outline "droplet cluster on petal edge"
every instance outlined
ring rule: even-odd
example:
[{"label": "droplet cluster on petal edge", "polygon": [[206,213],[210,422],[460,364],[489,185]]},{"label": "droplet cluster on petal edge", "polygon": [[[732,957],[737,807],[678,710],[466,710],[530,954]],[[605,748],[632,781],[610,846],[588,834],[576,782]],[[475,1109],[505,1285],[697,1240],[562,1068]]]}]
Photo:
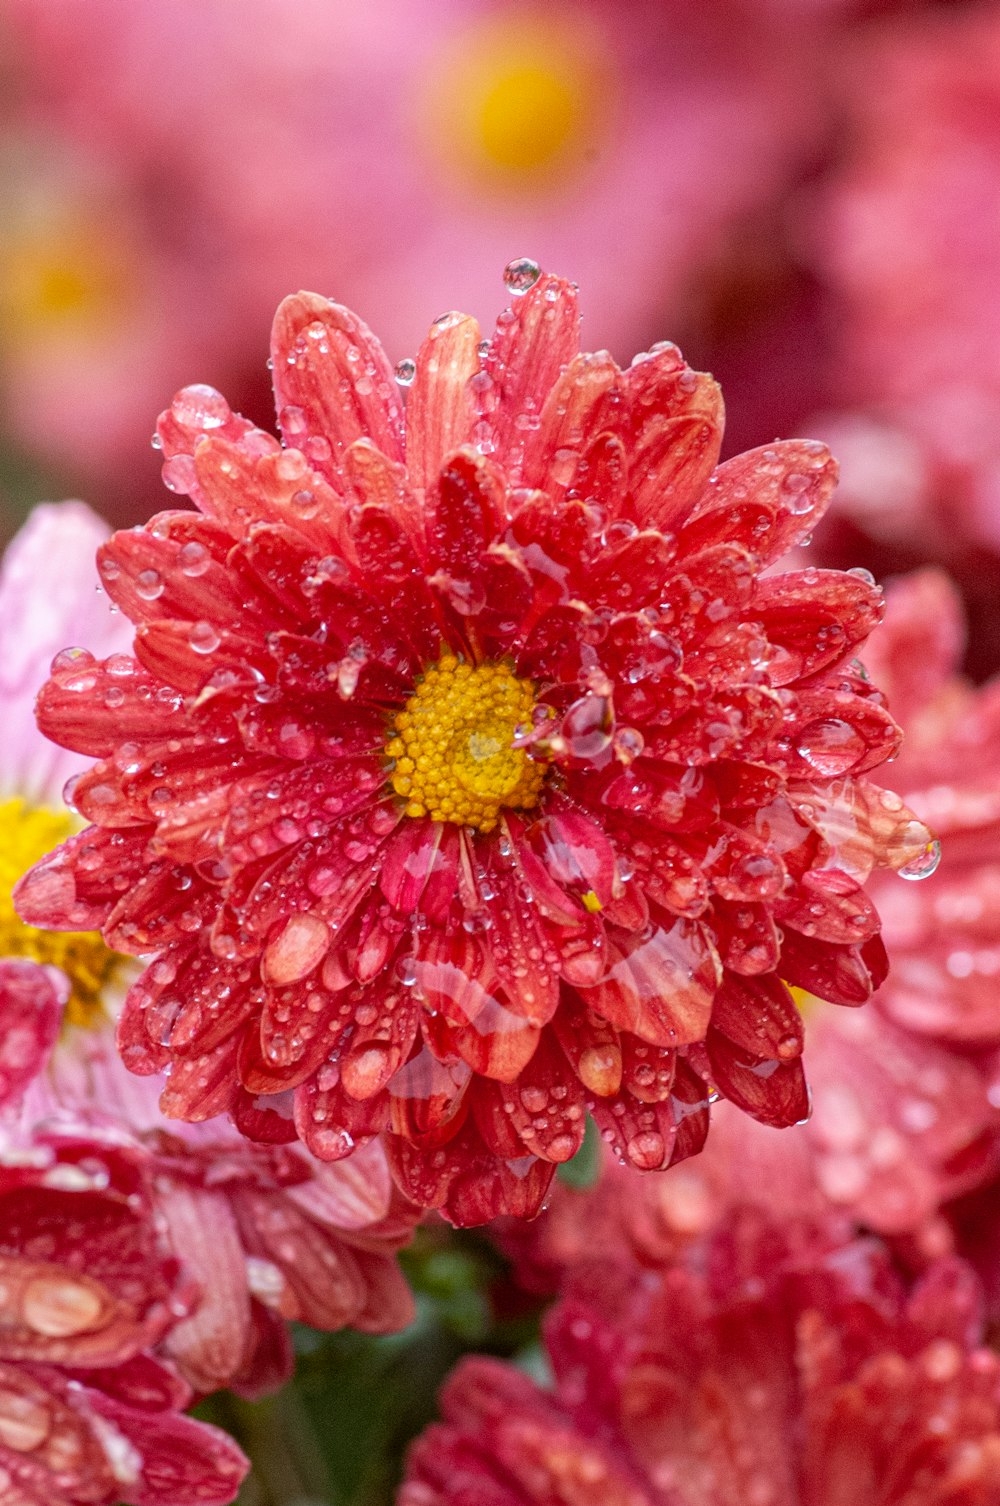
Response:
[{"label": "droplet cluster on petal edge", "polygon": [[395,371],[371,332],[352,312],[309,293],[287,299],[276,316],[271,363],[283,443],[239,418],[211,388],[185,388],[159,422],[166,484],[196,505],[113,537],[98,561],[107,592],[136,626],[135,657],[61,656],[38,705],[48,735],[96,760],[72,795],[88,826],[24,878],[18,904],[33,923],[102,931],[113,948],[153,958],[127,998],[118,1040],[133,1071],[168,1071],[163,1110],[186,1119],[228,1112],[249,1137],[301,1140],[328,1160],[382,1135],[401,1189],[460,1223],[537,1210],[555,1166],[580,1147],[588,1114],[615,1153],[641,1170],[666,1166],[700,1149],[718,1093],[769,1124],[793,1124],[809,1111],[794,987],[839,1003],[863,1003],[886,972],[877,916],[862,886],[874,866],[929,868],[926,829],[866,776],[894,753],[900,733],[855,655],[883,610],[872,581],[840,572],[767,570],[816,525],[832,494],[837,469],[822,444],[787,440],[719,464],[722,412],[718,387],[664,342],[621,371],[606,352],[580,352],[576,288],[524,261],[507,269],[513,300],[488,341],[466,315],[438,319],[414,359]]}]

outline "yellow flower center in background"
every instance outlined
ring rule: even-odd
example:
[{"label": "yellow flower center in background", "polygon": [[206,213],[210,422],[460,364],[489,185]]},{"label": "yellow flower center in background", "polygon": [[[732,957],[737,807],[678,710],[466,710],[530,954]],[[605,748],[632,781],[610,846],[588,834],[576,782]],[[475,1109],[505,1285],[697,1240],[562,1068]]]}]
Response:
[{"label": "yellow flower center in background", "polygon": [[473,667],[447,654],[429,668],[393,724],[395,732],[385,747],[388,757],[394,761],[391,786],[406,802],[407,815],[457,823],[488,833],[495,828],[501,808],[531,808],[538,804],[547,769],[512,744],[517,726],[530,722],[534,701],[534,687],[501,662]]},{"label": "yellow flower center in background", "polygon": [[0,236],[0,313],[6,336],[38,339],[107,328],[108,321],[121,312],[131,281],[110,224],[105,227],[51,217],[38,224],[19,225]]},{"label": "yellow flower center in background", "polygon": [[425,95],[429,140],[435,155],[457,165],[473,183],[520,189],[545,186],[588,160],[597,144],[599,115],[612,95],[601,59],[608,49],[586,20],[521,11],[473,26],[459,35],[434,71]]},{"label": "yellow flower center in background", "polygon": [[107,947],[98,933],[51,932],[25,925],[16,914],[11,893],[21,874],[75,831],[77,825],[67,813],[31,807],[19,798],[0,803],[0,957],[18,957],[58,968],[70,981],[71,991],[65,1014],[66,1022],[83,1026],[98,1025],[104,1018],[101,994],[122,959]]}]

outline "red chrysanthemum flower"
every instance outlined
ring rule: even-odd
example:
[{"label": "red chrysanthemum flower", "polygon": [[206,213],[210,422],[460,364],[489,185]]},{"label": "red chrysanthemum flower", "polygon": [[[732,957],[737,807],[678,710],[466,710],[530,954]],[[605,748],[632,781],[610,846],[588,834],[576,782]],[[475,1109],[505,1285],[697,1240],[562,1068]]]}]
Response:
[{"label": "red chrysanthemum flower", "polygon": [[836,468],[822,445],[791,440],[717,464],[723,423],[718,388],[663,344],[621,372],[606,353],[580,354],[574,287],[527,265],[510,270],[508,286],[532,284],[483,346],[471,318],[442,317],[400,379],[411,384],[407,408],[380,345],[351,312],[310,294],[287,299],[275,320],[272,366],[284,446],[236,416],[212,389],[186,388],[160,422],[167,484],[197,505],[111,539],[99,561],[107,591],[136,625],[135,658],[61,655],[40,700],[40,724],[56,740],[101,760],[75,784],[74,805],[92,824],[21,882],[20,909],[36,925],[101,929],[116,950],[157,956],[128,998],[118,1039],[133,1071],[170,1070],[163,1111],[190,1119],[229,1111],[248,1136],[301,1139],[328,1160],[383,1131],[403,1190],[460,1223],[537,1209],[553,1170],[580,1146],[588,1109],[620,1154],[640,1169],[661,1168],[700,1147],[714,1090],[771,1124],[793,1123],[807,1113],[801,1022],[786,983],[850,1005],[864,1002],[885,971],[877,917],[860,885],[875,864],[922,862],[928,836],[898,801],[864,779],[897,748],[897,729],[852,656],[880,615],[880,595],[865,577],[815,571],[761,574],[815,525],[833,489]]},{"label": "red chrysanthemum flower", "polygon": [[[233,1500],[247,1465],[236,1444],[215,1429],[180,1414],[192,1397],[186,1384],[150,1352],[191,1309],[196,1294],[155,1224],[147,1156],[119,1134],[83,1129],[34,1134],[28,1142],[5,1136],[0,1157],[0,1497],[9,1506],[110,1506],[116,1500],[150,1506],[212,1506]],[[0,979],[4,992],[37,990],[42,972],[31,963],[2,960]]]},{"label": "red chrysanthemum flower", "polygon": [[1000,1491],[1000,1360],[981,1344],[978,1290],[973,1273],[959,1261],[940,1262],[908,1293],[875,1243],[846,1243],[831,1230],[777,1229],[738,1217],[730,1230],[699,1249],[688,1264],[651,1271],[606,1266],[579,1280],[549,1316],[546,1335],[554,1388],[545,1392],[524,1374],[498,1361],[474,1357],[461,1363],[443,1392],[444,1423],[432,1426],[411,1450],[399,1506],[526,1506],[559,1501],[579,1506],[951,1506],[993,1506]]}]

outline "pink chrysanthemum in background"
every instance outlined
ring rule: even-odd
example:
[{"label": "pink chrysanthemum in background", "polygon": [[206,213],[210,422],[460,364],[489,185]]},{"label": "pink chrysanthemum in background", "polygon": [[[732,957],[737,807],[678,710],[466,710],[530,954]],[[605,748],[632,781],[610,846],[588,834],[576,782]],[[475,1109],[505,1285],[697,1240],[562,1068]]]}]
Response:
[{"label": "pink chrysanthemum in background", "polygon": [[808,1123],[780,1135],[719,1105],[709,1147],[695,1163],[635,1188],[609,1164],[601,1185],[586,1195],[560,1191],[549,1221],[502,1235],[530,1284],[549,1285],[598,1241],[613,1247],[623,1240],[655,1259],[727,1217],[731,1206],[752,1201],[778,1213],[822,1215],[831,1208],[884,1235],[905,1236],[926,1253],[948,1246],[949,1237],[939,1215],[947,1203],[991,1180],[1000,1160],[1000,1005],[995,984],[1000,961],[1000,812],[997,727],[1000,684],[971,687],[957,672],[963,649],[961,607],[946,577],[929,570],[900,581],[889,591],[887,617],[866,645],[866,660],[908,733],[892,770],[893,784],[942,839],[943,859],[931,883],[907,886],[876,878],[872,885],[890,958],[890,975],[864,1012],[833,1010],[814,998],[803,1000],[813,1110]]},{"label": "pink chrysanthemum in background", "polygon": [[394,1254],[410,1238],[417,1214],[395,1191],[380,1145],[368,1145],[346,1164],[319,1164],[300,1146],[254,1145],[223,1121],[206,1126],[168,1125],[155,1107],[159,1083],[130,1077],[118,1059],[110,1030],[71,1031],[24,1099],[23,1119],[53,1131],[78,1126],[115,1127],[146,1153],[154,1212],[199,1296],[190,1313],[173,1325],[160,1346],[198,1393],[226,1386],[253,1397],[274,1389],[291,1375],[293,1362],[286,1325],[292,1319],[329,1332],[349,1326],[372,1334],[404,1329],[413,1317],[413,1301]]},{"label": "pink chrysanthemum in background", "polygon": [[238,418],[213,389],[185,388],[160,422],[167,485],[197,505],[111,539],[99,560],[106,591],[136,625],[135,656],[61,655],[39,702],[43,730],[100,761],[74,784],[73,804],[92,824],[21,881],[18,905],[33,924],[102,929],[110,946],[156,958],[130,992],[118,1033],[126,1064],[142,1074],[169,1068],[163,1111],[195,1121],[228,1111],[251,1138],[300,1139],[332,1161],[382,1132],[406,1194],[462,1223],[537,1209],[555,1167],[578,1150],[588,1109],[619,1154],[641,1170],[659,1169],[701,1147],[715,1089],[764,1122],[789,1125],[807,1114],[801,1022],[787,983],[856,1006],[885,976],[877,916],[861,885],[879,862],[924,874],[935,861],[924,826],[864,776],[897,750],[898,730],[853,656],[882,612],[878,590],[856,574],[761,572],[814,526],[833,490],[836,468],[822,445],[790,440],[716,466],[723,427],[718,388],[663,344],[620,371],[606,353],[580,354],[575,289],[521,262],[506,273],[517,299],[482,346],[474,320],[451,314],[434,324],[401,393],[379,344],[354,314],[309,293],[285,300],[275,322],[272,356],[283,445]]},{"label": "pink chrysanthemum in background", "polygon": [[[111,652],[126,645],[127,625],[98,591],[92,551],[108,536],[106,528],[80,503],[40,509],[8,548],[0,570],[0,702],[5,720],[0,769],[2,856],[0,864],[0,957],[9,985],[0,990],[0,1122],[15,1177],[22,1162],[44,1165],[51,1143],[113,1144],[126,1153],[143,1183],[143,1216],[156,1225],[182,1265],[194,1298],[156,1339],[199,1393],[231,1383],[252,1394],[277,1385],[291,1369],[286,1320],[300,1319],[327,1330],[351,1324],[379,1333],[406,1326],[413,1303],[393,1257],[416,1221],[393,1188],[381,1147],[373,1145],[350,1166],[318,1164],[302,1147],[252,1145],[224,1122],[208,1127],[168,1126],[156,1108],[157,1083],[128,1075],[114,1049],[114,1019],[134,966],[110,953],[98,935],[44,933],[23,925],[12,910],[10,888],[28,863],[74,824],[58,806],[61,786],[82,762],[46,743],[33,723],[32,703],[40,676],[69,631],[84,631]],[[0,1293],[0,1328],[14,1297]],[[47,1214],[57,1235],[62,1203]]]},{"label": "pink chrysanthemum in background", "polygon": [[581,1272],[546,1321],[546,1346],[555,1378],[549,1391],[502,1362],[466,1358],[447,1383],[442,1398],[443,1419],[412,1447],[400,1506],[514,1506],[558,1500],[596,1506],[828,1506],[878,1501],[881,1506],[991,1506],[1000,1490],[1000,1362],[983,1344],[978,1291],[973,1273],[959,1261],[942,1261],[907,1291],[875,1242],[848,1243],[835,1227],[811,1228],[738,1214],[727,1231],[692,1251],[688,1262],[643,1270],[622,1261]]},{"label": "pink chrysanthemum in background", "polygon": [[[18,175],[36,212],[0,226],[0,265],[18,269],[0,288],[14,337],[5,342],[6,424],[44,456],[70,466],[76,487],[100,474],[103,506],[113,495],[119,517],[147,494],[123,485],[141,472],[153,383],[162,394],[180,385],[179,358],[221,386],[263,391],[264,372],[251,336],[289,286],[319,286],[376,318],[394,359],[414,353],[430,310],[457,304],[483,317],[493,309],[492,267],[522,247],[568,270],[591,290],[593,339],[626,355],[649,338],[654,319],[689,308],[688,288],[733,223],[778,192],[811,156],[819,130],[819,25],[807,6],[783,12],[739,0],[554,3],[375,0],[349,11],[321,0],[248,0],[237,19],[192,1],[92,0],[86,9],[58,0],[11,0],[4,13],[15,70],[7,123],[12,159],[39,138],[47,161],[72,163],[72,187],[60,193],[58,172]],[[37,333],[30,349],[19,336],[29,318]],[[617,227],[615,255],[606,251],[609,225]]]},{"label": "pink chrysanthemum in background", "polygon": [[836,413],[814,424],[843,458],[844,517],[860,531],[839,547],[885,571],[933,562],[945,565],[960,584],[976,625],[971,655],[977,673],[995,672],[1000,656],[995,606],[1000,583],[1000,373],[996,286],[1000,265],[1000,18],[989,4],[957,7],[916,7],[856,36],[838,71],[837,86],[849,132],[842,160],[820,183],[805,221],[810,260],[822,284],[831,357],[826,400]]},{"label": "pink chrysanthemum in background", "polygon": [[[191,1310],[197,1294],[157,1227],[149,1157],[121,1133],[80,1128],[20,1135],[3,1127],[0,1175],[0,1495],[9,1506],[110,1506],[117,1501],[149,1506],[212,1506],[231,1501],[248,1466],[235,1443],[217,1430],[179,1415],[192,1398],[188,1386],[151,1352]],[[4,1030],[34,1007],[50,1017],[59,1003],[42,967],[5,958],[0,961],[0,1017]]]}]

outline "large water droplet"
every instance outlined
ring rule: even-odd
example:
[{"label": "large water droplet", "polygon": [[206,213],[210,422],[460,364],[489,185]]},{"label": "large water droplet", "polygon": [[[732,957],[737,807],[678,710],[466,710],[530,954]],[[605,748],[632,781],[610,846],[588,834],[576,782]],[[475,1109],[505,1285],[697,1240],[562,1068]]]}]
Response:
[{"label": "large water droplet", "polygon": [[909,880],[921,880],[931,876],[936,870],[941,860],[941,843],[934,838],[913,858],[897,870],[900,877]]},{"label": "large water droplet", "polygon": [[25,1322],[37,1333],[46,1337],[61,1338],[79,1334],[96,1327],[104,1307],[99,1291],[82,1279],[78,1280],[59,1274],[42,1274],[28,1282],[21,1299],[21,1312]]},{"label": "large water droplet", "polygon": [[535,285],[541,275],[541,269],[538,263],[529,258],[517,258],[508,263],[503,272],[504,285],[510,293],[516,296],[523,295]]},{"label": "large water droplet", "polygon": [[416,362],[411,358],[400,359],[395,368],[395,377],[398,384],[403,387],[408,387],[413,383],[416,373]]},{"label": "large water droplet", "polygon": [[216,389],[204,384],[194,384],[181,389],[174,398],[171,405],[172,414],[179,424],[190,429],[206,430],[221,427],[230,419],[231,412],[228,402]]},{"label": "large water droplet", "polygon": [[854,766],[865,751],[865,741],[851,724],[839,718],[830,717],[813,720],[801,729],[796,739],[795,747],[800,756],[819,773],[825,775],[836,775],[844,773]]},{"label": "large water droplet", "polygon": [[208,655],[214,652],[219,646],[221,640],[217,631],[213,625],[205,621],[200,621],[193,625],[189,633],[189,642],[194,652],[204,655]]}]

